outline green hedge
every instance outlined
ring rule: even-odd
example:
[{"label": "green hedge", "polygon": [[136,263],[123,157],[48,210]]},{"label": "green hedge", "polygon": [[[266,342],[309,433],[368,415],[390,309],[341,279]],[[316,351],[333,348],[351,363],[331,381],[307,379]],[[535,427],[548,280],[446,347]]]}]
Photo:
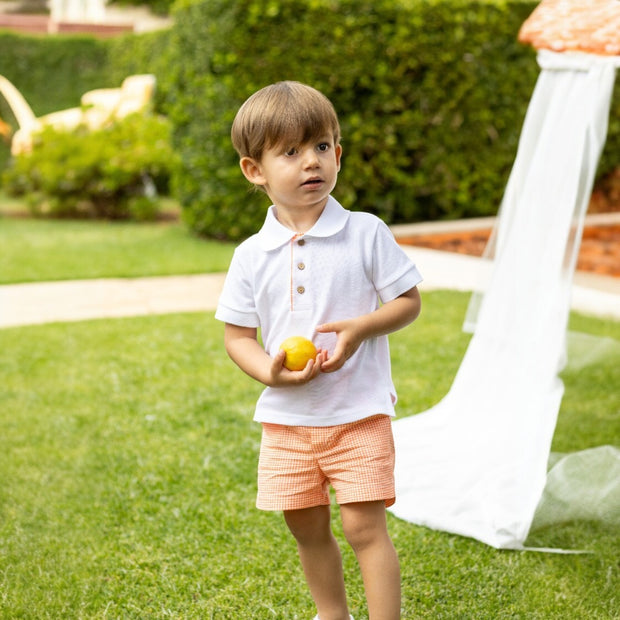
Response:
[{"label": "green hedge", "polygon": [[178,4],[175,49],[179,56],[175,97],[169,110],[175,125],[184,171],[175,184],[191,227],[208,236],[240,238],[255,230],[264,216],[264,196],[249,193],[230,143],[229,128],[238,106],[256,89],[280,79],[295,79],[311,84],[327,94],[339,112],[343,133],[343,165],[335,195],[346,207],[374,212],[390,223],[483,215],[496,211],[514,156],[525,111],[538,73],[533,51],[515,41],[519,27],[536,3],[512,2],[357,0],[187,0]]},{"label": "green hedge", "polygon": [[80,96],[86,91],[110,85],[107,74],[109,42],[89,36],[61,36],[55,37],[30,36],[0,31],[0,73],[12,82],[22,93],[37,115],[41,115],[54,111],[79,105]]},{"label": "green hedge", "polygon": [[[373,211],[389,223],[493,214],[497,209],[514,159],[523,119],[539,71],[533,50],[516,42],[519,27],[537,4],[535,0],[215,0],[178,0],[174,13],[176,27],[167,31],[102,40],[85,36],[32,37],[0,32],[0,71],[22,91],[37,115],[77,105],[84,91],[104,86],[116,86],[130,73],[153,73],[157,76],[156,110],[170,115],[175,126],[175,146],[183,164],[172,185],[191,227],[203,235],[240,239],[256,229],[264,217],[265,195],[250,193],[229,140],[229,128],[237,108],[254,90],[279,79],[298,79],[320,88],[332,99],[340,115],[343,132],[343,166],[335,196],[349,208]],[[617,81],[608,139],[599,171],[602,175],[618,165],[620,150],[620,80]],[[0,143],[0,170],[8,157],[8,146]],[[0,97],[0,115],[7,120],[7,108]]]},{"label": "green hedge", "polygon": [[[201,234],[218,237],[241,238],[256,230],[264,216],[265,196],[249,193],[229,140],[229,126],[239,105],[256,89],[280,79],[297,79],[325,91],[339,112],[343,133],[343,165],[335,195],[346,207],[374,212],[389,223],[495,214],[514,160],[523,119],[539,71],[534,50],[517,42],[517,31],[538,2],[442,0],[183,0],[177,4],[174,48],[178,56],[173,99],[169,111],[177,128],[177,145],[184,167],[175,184],[189,224]],[[617,163],[619,129],[617,125],[611,131],[608,160]]]}]

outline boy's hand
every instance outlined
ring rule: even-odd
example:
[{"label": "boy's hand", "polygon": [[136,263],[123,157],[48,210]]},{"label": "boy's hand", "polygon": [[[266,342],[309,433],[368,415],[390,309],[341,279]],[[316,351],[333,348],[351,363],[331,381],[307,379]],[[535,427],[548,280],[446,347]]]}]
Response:
[{"label": "boy's hand", "polygon": [[420,296],[417,287],[412,288],[394,299],[381,305],[377,310],[361,316],[319,325],[315,330],[320,333],[334,332],[338,336],[334,352],[321,366],[322,372],[333,372],[341,368],[349,358],[353,356],[363,341],[367,339],[389,334],[411,323],[418,315],[420,311]]},{"label": "boy's hand", "polygon": [[337,336],[337,342],[333,353],[321,366],[321,372],[333,372],[340,369],[345,363],[357,350],[361,344],[364,338],[361,330],[359,320],[353,319],[348,319],[319,325],[316,329],[317,332],[322,333],[334,332]]},{"label": "boy's hand", "polygon": [[310,359],[303,370],[297,371],[291,371],[285,368],[284,365],[286,354],[284,350],[279,350],[275,357],[272,358],[272,362],[270,370],[271,379],[270,384],[273,387],[281,387],[293,385],[299,385],[307,383],[313,379],[321,372],[323,363],[327,360],[327,351],[318,348],[316,359]]}]

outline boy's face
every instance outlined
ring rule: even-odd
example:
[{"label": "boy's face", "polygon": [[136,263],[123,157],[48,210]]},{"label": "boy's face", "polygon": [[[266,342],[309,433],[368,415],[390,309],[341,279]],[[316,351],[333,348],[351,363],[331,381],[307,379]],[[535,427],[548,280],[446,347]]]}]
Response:
[{"label": "boy's face", "polygon": [[263,187],[276,207],[295,209],[305,207],[324,206],[336,183],[338,171],[340,170],[341,146],[334,144],[333,137],[326,135],[317,140],[301,145],[282,145],[265,150],[260,162],[244,156],[240,162],[243,173],[250,182]]}]

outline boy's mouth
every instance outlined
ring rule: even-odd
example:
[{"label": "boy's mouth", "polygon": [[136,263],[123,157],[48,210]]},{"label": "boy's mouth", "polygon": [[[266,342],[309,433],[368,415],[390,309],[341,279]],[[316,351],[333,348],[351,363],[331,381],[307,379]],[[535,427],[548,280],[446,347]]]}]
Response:
[{"label": "boy's mouth", "polygon": [[305,181],[302,185],[305,186],[315,186],[321,183],[322,183],[322,179],[319,177],[314,177]]}]

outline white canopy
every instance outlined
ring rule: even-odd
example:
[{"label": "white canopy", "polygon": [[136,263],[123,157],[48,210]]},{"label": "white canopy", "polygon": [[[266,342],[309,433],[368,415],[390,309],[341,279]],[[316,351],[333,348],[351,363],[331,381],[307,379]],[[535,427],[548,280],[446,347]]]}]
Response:
[{"label": "white canopy", "polygon": [[499,212],[498,223],[491,242],[495,256],[491,280],[484,296],[473,298],[466,322],[476,330],[450,390],[443,400],[427,412],[395,421],[397,502],[390,510],[404,520],[471,537],[498,548],[522,548],[546,482],[547,461],[564,387],[557,374],[563,365],[571,286],[583,224],[600,154],[605,141],[611,96],[619,58],[541,50],[538,56],[541,72],[526,115],[516,159]]}]

